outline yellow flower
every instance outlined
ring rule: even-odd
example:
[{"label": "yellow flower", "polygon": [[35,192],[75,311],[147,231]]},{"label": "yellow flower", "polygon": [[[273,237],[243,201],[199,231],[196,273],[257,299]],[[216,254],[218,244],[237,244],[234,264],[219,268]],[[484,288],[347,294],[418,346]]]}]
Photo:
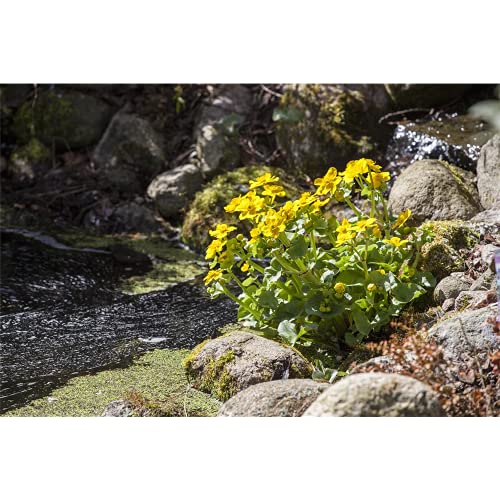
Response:
[{"label": "yellow flower", "polygon": [[243,200],[243,196],[239,195],[238,197],[233,198],[227,206],[223,209],[227,212],[232,213],[238,210]]},{"label": "yellow flower", "polygon": [[369,292],[373,292],[376,291],[377,287],[374,283],[370,283],[369,285],[368,283],[367,289]]},{"label": "yellow flower", "polygon": [[275,183],[279,181],[279,177],[275,176],[274,176],[270,173],[266,173],[261,176],[256,179],[257,180],[253,180],[249,181],[250,189],[256,189],[256,188],[261,186],[265,186],[266,184]]},{"label": "yellow flower", "polygon": [[234,231],[238,228],[235,226],[230,226],[226,224],[217,224],[215,230],[210,230],[209,232],[210,236],[211,236],[217,239],[225,239],[229,233]]},{"label": "yellow flower", "polygon": [[381,231],[380,227],[377,225],[372,228],[372,233],[375,237],[380,238],[381,234],[382,234]]},{"label": "yellow flower", "polygon": [[300,209],[312,204],[313,203],[319,199],[314,195],[309,192],[304,192],[299,199],[295,200],[294,203],[297,209]]},{"label": "yellow flower", "polygon": [[384,239],[383,241],[392,245],[399,248],[399,247],[403,246],[408,243],[408,240],[402,240],[398,237],[393,237],[390,239]]},{"label": "yellow flower", "polygon": [[336,228],[336,232],[340,234],[341,234],[352,231],[352,227],[348,220],[345,217],[342,221],[342,223]]},{"label": "yellow flower", "polygon": [[241,212],[239,218],[240,220],[249,219],[253,219],[257,218],[260,214],[259,213],[265,206],[265,199],[257,195],[256,195],[254,191],[249,191],[243,198],[240,205],[237,210]]},{"label": "yellow flower", "polygon": [[341,177],[337,176],[337,171],[335,167],[331,167],[327,172],[324,177],[315,179],[314,185],[318,186],[316,193],[318,195],[333,195],[335,192],[338,185],[341,181]]},{"label": "yellow flower", "polygon": [[291,201],[287,201],[278,211],[281,217],[283,217],[286,221],[290,221],[291,220],[295,217],[297,210],[297,206]]},{"label": "yellow flower", "polygon": [[334,287],[335,292],[340,295],[343,295],[345,292],[346,287],[344,283],[340,282],[337,282]]},{"label": "yellow flower", "polygon": [[344,233],[339,233],[337,237],[336,246],[340,246],[344,243],[356,237],[356,233],[352,232],[342,232]]},{"label": "yellow flower", "polygon": [[386,273],[387,272],[383,269],[378,269],[377,272],[381,273],[379,274],[385,275]]},{"label": "yellow flower", "polygon": [[204,279],[205,285],[208,285],[211,281],[216,281],[220,278],[222,274],[222,270],[210,270],[207,274]]},{"label": "yellow flower", "polygon": [[391,228],[396,229],[401,226],[408,220],[411,215],[411,211],[412,210],[408,209],[399,214],[399,216]]},{"label": "yellow flower", "polygon": [[372,184],[375,189],[379,188],[382,184],[390,180],[390,174],[387,172],[382,172],[378,173],[376,172],[372,172],[371,175],[369,174],[366,179],[368,183]]},{"label": "yellow flower", "polygon": [[207,248],[205,259],[208,260],[213,258],[216,254],[221,252],[224,246],[224,243],[220,240],[215,239],[217,240],[213,240]]},{"label": "yellow flower", "polygon": [[247,272],[248,271],[250,267],[248,263],[249,262],[245,262],[241,267],[241,271],[243,272]]},{"label": "yellow flower", "polygon": [[373,218],[367,218],[369,219],[360,220],[354,224],[353,229],[358,232],[363,232],[367,230],[365,229],[377,227],[377,219]]},{"label": "yellow flower", "polygon": [[356,160],[350,161],[347,165],[345,171],[340,174],[343,176],[345,182],[351,184],[356,177],[369,172],[380,172],[381,168],[379,165],[375,164],[373,160],[363,158]]},{"label": "yellow flower", "polygon": [[274,238],[278,238],[281,233],[286,229],[286,220],[277,212],[273,209],[269,209],[263,222],[264,226],[263,231],[264,236]]},{"label": "yellow flower", "polygon": [[264,190],[262,191],[262,195],[271,197],[271,200],[273,204],[276,197],[277,196],[282,197],[286,196],[285,190],[281,186],[277,185],[274,185],[268,184],[264,186]]},{"label": "yellow flower", "polygon": [[251,238],[248,243],[251,245],[257,242],[259,237],[262,233],[264,228],[264,225],[261,221],[258,226],[254,227],[250,232]]}]

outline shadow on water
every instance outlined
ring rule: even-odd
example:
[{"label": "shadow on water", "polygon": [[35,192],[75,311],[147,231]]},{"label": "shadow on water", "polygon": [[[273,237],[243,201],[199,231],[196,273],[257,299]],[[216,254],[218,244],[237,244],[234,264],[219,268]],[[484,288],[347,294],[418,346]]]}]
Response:
[{"label": "shadow on water", "polygon": [[19,236],[2,238],[2,309],[0,337],[0,412],[25,404],[33,399],[47,394],[73,376],[130,363],[134,355],[155,348],[192,348],[202,340],[216,335],[218,328],[236,320],[236,309],[227,299],[210,300],[201,284],[183,283],[158,292],[132,296],[123,295],[115,288],[120,271],[109,255],[73,251],[54,248]]}]

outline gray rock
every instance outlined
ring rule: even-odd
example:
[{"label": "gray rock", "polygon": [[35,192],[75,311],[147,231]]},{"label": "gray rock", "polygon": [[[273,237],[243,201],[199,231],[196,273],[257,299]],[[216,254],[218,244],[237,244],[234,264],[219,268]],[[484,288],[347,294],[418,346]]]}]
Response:
[{"label": "gray rock", "polygon": [[410,417],[425,416],[445,416],[437,395],[430,387],[412,378],[397,374],[375,373],[362,373],[348,376],[343,379],[324,392],[305,412],[303,416],[371,416],[406,416]]},{"label": "gray rock", "polygon": [[240,160],[239,135],[239,129],[246,120],[251,110],[252,96],[249,88],[243,85],[218,85],[212,89],[211,95],[205,100],[194,128],[194,139],[196,143],[196,152],[205,177],[210,180],[216,174],[238,167]]},{"label": "gray rock", "polygon": [[147,190],[147,194],[154,200],[157,208],[161,215],[167,219],[177,218],[187,203],[201,187],[203,180],[202,173],[199,167],[195,165],[188,164],[177,167],[169,171],[164,172],[156,177],[150,184]]},{"label": "gray rock", "polygon": [[71,90],[61,89],[43,91],[35,101],[31,100],[26,101],[17,111],[14,118],[13,130],[18,140],[22,143],[26,143],[32,138],[34,129],[37,138],[50,148],[54,144],[58,150],[77,149],[90,146],[98,142],[101,137],[113,114],[113,109],[103,101],[95,97]]},{"label": "gray rock", "polygon": [[491,290],[495,290],[496,286],[496,273],[489,267],[485,272],[480,275],[472,284],[470,290],[472,291]]},{"label": "gray rock", "polygon": [[113,229],[114,231],[119,232],[123,231],[128,232],[134,231],[144,233],[152,233],[160,229],[160,225],[156,220],[153,211],[146,206],[133,202],[125,203],[117,207],[112,214],[112,218],[115,225]]},{"label": "gray rock", "polygon": [[94,151],[93,158],[100,170],[102,178],[112,187],[121,191],[130,193],[142,191],[158,172],[165,169],[166,163],[163,147],[165,143],[149,122],[137,116],[120,112],[115,115],[101,140]]},{"label": "gray rock", "polygon": [[453,310],[455,306],[455,299],[451,298],[450,299],[446,299],[442,304],[441,307],[444,312],[447,312]]},{"label": "gray rock", "polygon": [[477,165],[477,183],[481,204],[486,210],[496,206],[498,209],[500,202],[500,134],[497,134],[492,138],[482,147],[480,156]]},{"label": "gray rock", "polygon": [[397,214],[406,209],[412,209],[412,223],[420,223],[426,220],[446,220],[461,219],[466,220],[471,218],[481,210],[477,190],[474,183],[474,176],[469,172],[438,160],[422,160],[414,163],[404,170],[396,180],[389,196],[389,208],[392,213]]},{"label": "gray rock", "polygon": [[363,373],[365,372],[366,368],[376,368],[376,371],[391,372],[401,366],[397,364],[392,357],[388,356],[378,356],[367,360],[367,361],[356,366],[351,370],[350,369],[350,374]]},{"label": "gray rock", "polygon": [[496,252],[500,253],[500,247],[492,244],[485,244],[481,249],[481,260],[490,270],[495,271],[495,265],[494,261]]},{"label": "gray rock", "polygon": [[233,417],[300,417],[305,411],[317,398],[322,392],[331,386],[327,383],[321,383],[305,379],[294,379],[290,380],[277,380],[253,385],[238,393],[221,406],[218,416]]},{"label": "gray rock", "polygon": [[463,291],[456,297],[454,307],[456,311],[462,311],[466,309],[471,309],[487,299],[488,297],[488,291]]},{"label": "gray rock", "polygon": [[210,393],[224,402],[240,391],[252,385],[273,380],[300,378],[309,378],[312,373],[312,366],[296,351],[260,336],[248,330],[237,330],[228,334],[201,344],[185,359],[185,367],[189,378],[195,388]]},{"label": "gray rock", "polygon": [[101,415],[101,417],[131,417],[133,413],[133,409],[129,402],[122,399],[110,402],[112,403],[108,404]]},{"label": "gray rock", "polygon": [[448,299],[454,299],[463,291],[469,290],[472,283],[470,279],[462,272],[453,272],[451,275],[446,277],[439,282],[434,290],[434,299],[437,304],[441,305]]},{"label": "gray rock", "polygon": [[498,349],[500,346],[499,337],[495,335],[493,328],[493,324],[488,321],[494,319],[497,312],[497,305],[493,304],[486,307],[458,313],[436,325],[431,328],[428,333],[428,338],[435,341],[442,346],[444,357],[454,362],[467,361],[471,356],[480,355]]}]

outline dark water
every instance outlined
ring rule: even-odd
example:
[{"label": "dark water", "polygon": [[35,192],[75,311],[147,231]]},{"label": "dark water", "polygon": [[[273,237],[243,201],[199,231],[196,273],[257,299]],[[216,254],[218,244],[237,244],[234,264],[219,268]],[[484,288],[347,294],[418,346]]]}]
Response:
[{"label": "dark water", "polygon": [[[216,335],[218,328],[236,320],[236,308],[227,300],[210,300],[201,284],[179,284],[163,291],[133,296],[122,295],[116,289],[117,270],[109,256],[51,248],[29,239],[16,237],[2,241],[2,292],[9,311],[0,318],[0,412],[26,403],[33,399],[47,394],[55,387],[63,384],[72,376],[129,363],[134,355],[153,348],[191,348],[204,339]],[[9,312],[17,308],[18,312]]]}]

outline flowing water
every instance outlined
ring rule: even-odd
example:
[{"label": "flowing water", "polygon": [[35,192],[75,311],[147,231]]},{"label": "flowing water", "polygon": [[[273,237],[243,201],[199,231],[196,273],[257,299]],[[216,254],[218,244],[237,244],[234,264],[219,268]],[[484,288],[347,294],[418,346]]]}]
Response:
[{"label": "flowing water", "polygon": [[2,306],[0,337],[0,412],[26,403],[33,399],[47,394],[55,387],[65,383],[70,377],[128,363],[137,354],[153,348],[191,348],[206,338],[216,335],[218,328],[236,320],[236,309],[227,299],[211,300],[200,283],[182,283],[157,292],[131,296],[122,294],[119,289],[120,280],[131,269],[116,262],[108,252],[62,248],[50,241],[19,234],[3,232],[1,244],[2,272],[1,288]]}]

